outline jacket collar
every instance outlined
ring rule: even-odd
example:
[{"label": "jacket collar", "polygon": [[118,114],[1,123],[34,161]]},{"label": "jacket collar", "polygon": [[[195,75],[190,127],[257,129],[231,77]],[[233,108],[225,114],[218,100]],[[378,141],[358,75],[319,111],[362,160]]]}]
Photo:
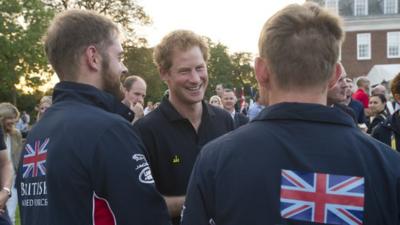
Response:
[{"label": "jacket collar", "polygon": [[356,127],[353,119],[341,110],[335,107],[329,107],[322,105],[318,104],[300,103],[285,103],[287,102],[273,105],[265,108],[253,121],[272,120],[298,120],[316,122],[323,123],[338,124],[346,126]]},{"label": "jacket collar", "polygon": [[53,96],[54,104],[63,101],[72,100],[91,105],[101,108],[106,111],[113,113],[116,113],[122,116],[127,120],[132,121],[134,117],[134,113],[126,106],[119,101],[112,95],[106,92],[100,90],[90,85],[75,82],[63,81],[56,84],[54,89]]}]

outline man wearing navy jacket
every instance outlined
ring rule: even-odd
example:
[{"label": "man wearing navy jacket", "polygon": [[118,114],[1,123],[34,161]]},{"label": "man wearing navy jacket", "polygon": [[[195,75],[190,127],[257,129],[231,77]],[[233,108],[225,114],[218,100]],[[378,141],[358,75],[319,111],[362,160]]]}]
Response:
[{"label": "man wearing navy jacket", "polygon": [[53,104],[28,135],[19,170],[19,190],[22,224],[78,225],[99,224],[110,225],[147,224],[169,224],[168,214],[164,200],[156,190],[150,169],[145,157],[144,146],[135,134],[131,124],[119,115],[132,118],[133,114],[121,101],[120,75],[128,71],[122,62],[123,49],[118,38],[119,34],[117,26],[107,18],[90,11],[71,10],[58,15],[53,21],[45,38],[45,49],[49,60],[61,81],[54,87]]},{"label": "man wearing navy jacket", "polygon": [[400,156],[385,145],[363,134],[356,126],[352,119],[339,109],[326,106],[327,90],[335,85],[340,75],[338,60],[339,50],[344,36],[339,17],[311,2],[303,5],[294,4],[286,7],[277,13],[267,21],[262,30],[259,42],[259,56],[255,63],[255,71],[262,98],[271,105],[249,124],[211,142],[202,149],[194,167],[189,184],[182,221],[183,225],[214,224],[218,225],[313,224],[340,224],[389,225],[400,224]]}]

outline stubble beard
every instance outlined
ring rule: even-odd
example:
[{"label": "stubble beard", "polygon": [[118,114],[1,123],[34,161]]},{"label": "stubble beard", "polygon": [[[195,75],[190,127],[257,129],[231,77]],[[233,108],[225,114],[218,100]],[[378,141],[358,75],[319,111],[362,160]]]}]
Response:
[{"label": "stubble beard", "polygon": [[111,72],[109,64],[109,60],[108,56],[105,54],[101,57],[103,57],[102,68],[103,90],[108,93],[114,96],[118,101],[122,101],[124,97],[121,81],[115,77],[119,77],[121,76],[116,76]]}]

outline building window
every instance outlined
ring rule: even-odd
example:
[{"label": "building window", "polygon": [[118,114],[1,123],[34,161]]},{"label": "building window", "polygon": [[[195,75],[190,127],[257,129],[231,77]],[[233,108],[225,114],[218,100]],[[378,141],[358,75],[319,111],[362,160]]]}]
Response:
[{"label": "building window", "polygon": [[325,0],[325,7],[332,11],[336,13],[338,13],[338,0]]},{"label": "building window", "polygon": [[384,14],[397,14],[398,8],[398,0],[384,0]]},{"label": "building window", "polygon": [[387,35],[387,57],[390,58],[400,58],[400,32],[388,32]]},{"label": "building window", "polygon": [[354,3],[354,15],[357,16],[363,16],[368,15],[368,0],[355,0]]},{"label": "building window", "polygon": [[369,33],[359,33],[361,34],[357,34],[357,59],[360,60],[367,60],[371,59],[371,34]]}]

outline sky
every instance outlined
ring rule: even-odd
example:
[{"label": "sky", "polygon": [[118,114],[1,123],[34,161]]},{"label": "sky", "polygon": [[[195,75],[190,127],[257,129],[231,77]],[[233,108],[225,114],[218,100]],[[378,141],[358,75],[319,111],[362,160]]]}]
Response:
[{"label": "sky", "polygon": [[[289,4],[294,3],[303,3],[305,0],[137,0],[137,3],[143,7],[145,11],[152,19],[152,24],[138,30],[138,34],[147,39],[149,43],[149,47],[152,47],[159,43],[163,36],[172,31],[178,29],[189,29],[201,35],[209,37],[214,42],[220,42],[228,47],[230,53],[239,52],[251,52],[255,57],[257,54],[257,45],[260,31],[267,19],[280,9]],[[57,76],[52,76],[51,82],[43,86],[43,90],[47,90],[49,86],[54,86],[58,81]]]},{"label": "sky", "polygon": [[149,41],[149,47],[152,47],[158,43],[164,35],[173,30],[178,29],[189,29],[201,35],[209,37],[215,42],[220,42],[229,48],[230,53],[242,51],[249,52],[256,54],[259,34],[263,25],[267,19],[280,9],[291,3],[303,3],[305,0],[204,0],[137,0],[138,4],[144,7],[145,12],[151,17],[153,23],[147,27],[137,32]]}]

